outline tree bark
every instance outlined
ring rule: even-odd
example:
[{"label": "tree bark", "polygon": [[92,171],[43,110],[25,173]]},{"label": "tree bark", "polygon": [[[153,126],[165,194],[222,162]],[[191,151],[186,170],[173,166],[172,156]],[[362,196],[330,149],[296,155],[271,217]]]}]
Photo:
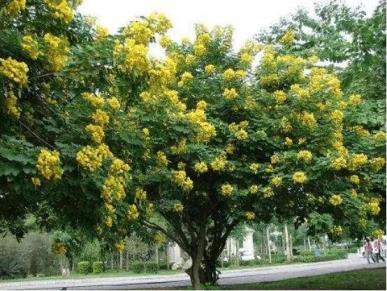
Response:
[{"label": "tree bark", "polygon": [[119,267],[121,271],[123,268],[123,253],[121,250],[119,253]]},{"label": "tree bark", "polygon": [[126,270],[129,271],[129,253],[127,249],[126,250]]},{"label": "tree bark", "polygon": [[267,238],[267,246],[269,259],[269,263],[273,262],[272,261],[271,257],[270,242],[269,227],[269,225],[266,230],[267,234],[266,232]]},{"label": "tree bark", "polygon": [[192,264],[191,268],[187,270],[190,277],[193,289],[197,290],[202,288],[201,287],[201,280],[200,273],[201,263],[203,258],[205,245],[205,239],[206,225],[201,225],[199,233],[197,239],[196,247],[193,248],[193,252],[191,254]]},{"label": "tree bark", "polygon": [[285,243],[286,255],[287,261],[290,261],[291,257],[290,247],[289,238],[287,223],[285,223],[284,226],[285,239]]}]

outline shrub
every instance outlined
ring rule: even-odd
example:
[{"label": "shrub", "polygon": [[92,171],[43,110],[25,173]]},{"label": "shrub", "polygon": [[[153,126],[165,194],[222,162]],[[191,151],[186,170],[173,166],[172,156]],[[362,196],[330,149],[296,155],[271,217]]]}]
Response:
[{"label": "shrub", "polygon": [[90,262],[88,261],[82,261],[77,264],[78,269],[77,267],[79,273],[82,274],[88,274],[90,271]]},{"label": "shrub", "polygon": [[146,262],[145,265],[145,271],[148,273],[157,273],[159,271],[159,267],[157,263],[155,262]]},{"label": "shrub", "polygon": [[135,273],[141,273],[145,271],[145,267],[144,263],[140,262],[133,262],[131,265],[130,269]]},{"label": "shrub", "polygon": [[103,262],[99,261],[95,261],[97,262],[93,262],[92,269],[93,273],[102,273],[103,271]]}]

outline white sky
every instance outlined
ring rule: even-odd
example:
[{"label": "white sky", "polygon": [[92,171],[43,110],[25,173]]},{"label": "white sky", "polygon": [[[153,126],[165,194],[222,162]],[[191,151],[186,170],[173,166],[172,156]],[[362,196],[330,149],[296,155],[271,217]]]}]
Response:
[{"label": "white sky", "polygon": [[[281,17],[285,17],[295,12],[298,7],[303,7],[309,10],[313,10],[313,3],[317,1],[305,0],[84,0],[78,11],[84,14],[97,17],[98,23],[108,27],[111,32],[115,32],[119,27],[123,26],[129,21],[139,16],[146,16],[153,12],[161,12],[168,16],[172,21],[174,27],[169,34],[173,39],[178,40],[186,36],[193,38],[193,25],[196,23],[202,23],[210,28],[215,25],[231,25],[235,28],[234,35],[234,45],[238,48],[247,40],[252,37],[261,29],[265,28],[274,23],[278,22]],[[378,4],[378,0],[344,0],[342,1],[351,7],[355,7],[361,5],[370,14]]]}]

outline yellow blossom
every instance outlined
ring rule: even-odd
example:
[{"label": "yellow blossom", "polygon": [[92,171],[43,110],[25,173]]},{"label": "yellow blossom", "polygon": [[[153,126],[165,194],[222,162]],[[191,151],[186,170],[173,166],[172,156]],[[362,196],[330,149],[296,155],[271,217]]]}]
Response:
[{"label": "yellow blossom", "polygon": [[198,173],[204,173],[208,171],[208,168],[206,163],[204,162],[196,162],[194,166],[194,170]]},{"label": "yellow blossom", "polygon": [[372,237],[377,238],[381,238],[385,233],[385,231],[381,229],[374,229],[376,230],[372,231]]},{"label": "yellow blossom", "polygon": [[114,245],[117,251],[119,252],[123,252],[123,251],[125,248],[125,243],[122,239],[121,241],[115,243]]},{"label": "yellow blossom", "polygon": [[108,228],[111,228],[113,224],[113,220],[111,216],[107,216],[105,219],[104,223],[105,223]]},{"label": "yellow blossom", "polygon": [[63,171],[60,166],[60,161],[59,152],[55,150],[51,151],[46,149],[42,149],[39,154],[38,157],[36,167],[39,172],[42,176],[48,180],[53,180],[60,179],[63,173]]},{"label": "yellow blossom", "polygon": [[6,14],[10,15],[11,16],[15,16],[25,9],[26,4],[26,0],[11,0],[5,7]]},{"label": "yellow blossom", "polygon": [[235,137],[239,140],[246,140],[248,137],[248,133],[243,129],[238,130],[235,134]]},{"label": "yellow blossom", "polygon": [[233,88],[229,89],[227,87],[224,91],[223,96],[224,96],[226,100],[231,100],[235,99],[238,95],[235,89]]},{"label": "yellow blossom", "polygon": [[31,180],[32,184],[37,187],[41,186],[41,180],[37,177],[32,177]]},{"label": "yellow blossom", "polygon": [[385,159],[381,157],[377,157],[379,158],[374,158],[370,160],[370,164],[373,171],[377,172],[383,168],[385,164]]},{"label": "yellow blossom", "polygon": [[258,192],[258,186],[256,185],[251,185],[249,188],[249,192],[252,194],[254,194]]},{"label": "yellow blossom", "polygon": [[375,216],[379,214],[381,209],[380,210],[379,201],[375,200],[374,200],[370,202],[369,202],[367,206],[368,210],[370,214]]},{"label": "yellow blossom", "polygon": [[347,163],[346,159],[342,156],[341,156],[337,158],[331,162],[331,167],[336,170],[339,170],[347,167]]},{"label": "yellow blossom", "polygon": [[180,80],[178,84],[179,86],[180,87],[181,87],[186,84],[192,81],[193,79],[193,75],[189,72],[184,72],[182,75]]},{"label": "yellow blossom", "polygon": [[257,163],[252,163],[251,165],[250,163],[249,169],[255,174],[257,174],[258,170],[260,167],[261,166]]},{"label": "yellow blossom", "polygon": [[304,172],[300,171],[298,171],[294,173],[292,178],[294,182],[295,183],[302,184],[306,182],[307,181],[307,177]]},{"label": "yellow blossom", "polygon": [[183,212],[184,208],[184,206],[180,203],[175,203],[174,208],[175,212],[179,213]]},{"label": "yellow blossom", "polygon": [[287,137],[285,139],[285,145],[289,146],[293,145],[293,140],[291,138]]},{"label": "yellow blossom", "polygon": [[96,31],[96,39],[99,40],[106,38],[108,35],[109,37],[109,29],[107,27],[99,25],[97,25],[96,28],[95,33]]},{"label": "yellow blossom", "polygon": [[101,143],[104,137],[104,132],[102,127],[98,125],[90,124],[85,127],[85,131],[91,135],[92,140],[96,143]]},{"label": "yellow blossom", "polygon": [[157,154],[156,159],[158,166],[162,167],[166,167],[168,165],[168,161],[167,157],[164,152],[160,151],[158,151]]},{"label": "yellow blossom", "polygon": [[141,188],[136,188],[135,193],[135,198],[138,200],[146,200],[147,196],[147,192]]},{"label": "yellow blossom", "polygon": [[21,44],[23,51],[27,53],[29,57],[33,60],[36,60],[40,54],[39,49],[38,42],[34,39],[32,35],[26,35],[24,36],[23,36]]},{"label": "yellow blossom", "polygon": [[89,171],[93,172],[99,168],[102,164],[103,159],[107,158],[108,157],[112,157],[112,153],[110,151],[108,146],[104,144],[102,144],[96,148],[90,147],[92,146],[87,146],[83,147],[80,151],[77,152],[76,159],[79,164],[84,168],[89,170]]},{"label": "yellow blossom", "polygon": [[8,114],[12,117],[17,119],[20,118],[20,111],[21,111],[20,107],[17,106],[17,98],[13,91],[11,91],[6,94],[6,98],[5,105],[7,113]]},{"label": "yellow blossom", "polygon": [[108,114],[105,111],[98,109],[92,114],[92,118],[96,124],[102,127],[103,127],[109,122],[109,118]]},{"label": "yellow blossom", "polygon": [[193,182],[187,175],[185,171],[186,170],[180,170],[176,171],[174,170],[171,172],[172,176],[172,181],[174,182],[181,187],[184,191],[188,191],[192,190],[193,186]]},{"label": "yellow blossom", "polygon": [[204,72],[210,75],[214,73],[215,73],[216,69],[214,65],[210,64],[206,65],[204,69],[206,71]]},{"label": "yellow blossom", "polygon": [[68,59],[69,50],[68,40],[62,37],[57,37],[49,33],[46,33],[43,38],[45,43],[46,49],[45,55],[46,55],[48,63],[49,63],[50,69],[56,72],[62,70]]},{"label": "yellow blossom", "polygon": [[130,170],[130,166],[120,159],[116,158],[114,158],[111,164],[110,168],[110,172],[116,174],[122,174]]},{"label": "yellow blossom", "polygon": [[279,162],[280,160],[278,154],[273,154],[271,157],[271,164],[275,164]]},{"label": "yellow blossom", "polygon": [[224,71],[223,75],[224,79],[229,81],[235,78],[236,74],[235,76],[235,71],[232,69],[231,68],[227,69],[226,71]]},{"label": "yellow blossom", "polygon": [[311,161],[311,160],[313,156],[311,152],[307,150],[302,150],[297,153],[297,159],[300,160],[307,162]]},{"label": "yellow blossom", "polygon": [[358,105],[362,103],[362,99],[361,95],[357,94],[353,94],[355,95],[351,95],[349,98],[349,103],[352,105]]},{"label": "yellow blossom", "polygon": [[360,180],[358,176],[357,175],[353,175],[350,177],[350,181],[354,184],[359,184],[360,182]]},{"label": "yellow blossom", "polygon": [[28,68],[27,64],[23,62],[19,62],[15,60],[10,57],[6,59],[0,58],[0,74],[6,77],[16,83],[22,86],[28,85],[27,84],[28,79],[27,74],[29,69]]},{"label": "yellow blossom", "polygon": [[289,30],[285,32],[282,36],[280,40],[280,43],[285,45],[289,45],[293,43],[296,36],[296,33],[294,31],[290,30]]},{"label": "yellow blossom", "polygon": [[137,208],[135,204],[130,204],[132,205],[128,205],[127,216],[129,220],[135,220],[139,217],[139,213]]},{"label": "yellow blossom", "polygon": [[45,3],[51,11],[54,18],[61,20],[62,20],[67,23],[68,22],[69,22],[73,19],[74,15],[74,14],[73,10],[69,4],[66,0],[44,0]]},{"label": "yellow blossom", "polygon": [[122,178],[111,175],[109,175],[105,180],[103,185],[101,194],[104,200],[108,202],[112,202],[113,198],[119,200],[119,201],[126,197],[125,188],[124,182]]},{"label": "yellow blossom", "polygon": [[281,90],[278,90],[274,92],[274,96],[276,101],[278,104],[282,104],[287,100],[287,96],[285,92]]},{"label": "yellow blossom", "polygon": [[220,171],[224,169],[226,165],[226,161],[224,156],[222,155],[217,157],[211,162],[211,168],[215,171]]},{"label": "yellow blossom", "polygon": [[231,195],[233,191],[233,187],[228,183],[221,185],[221,194],[226,197],[230,196]]},{"label": "yellow blossom", "polygon": [[342,204],[343,200],[341,196],[337,194],[332,195],[329,199],[330,204],[334,205],[332,206],[337,206],[341,204]]},{"label": "yellow blossom", "polygon": [[363,154],[356,154],[352,156],[350,163],[352,168],[355,169],[359,167],[363,166],[368,163],[368,159],[367,155]]},{"label": "yellow blossom", "polygon": [[82,98],[88,102],[94,107],[100,107],[104,105],[105,101],[103,97],[95,94],[84,92],[86,93],[82,93]]},{"label": "yellow blossom", "polygon": [[271,187],[267,187],[263,189],[263,197],[265,198],[269,198],[273,196],[274,194],[273,189]]},{"label": "yellow blossom", "polygon": [[274,187],[278,187],[281,186],[282,182],[282,177],[276,176],[272,178],[270,182]]},{"label": "yellow blossom", "polygon": [[341,236],[343,232],[342,227],[338,225],[338,226],[336,225],[335,227],[334,225],[331,232],[336,236]]},{"label": "yellow blossom", "polygon": [[251,211],[247,211],[246,213],[245,211],[245,217],[247,220],[251,220],[255,219],[255,213]]},{"label": "yellow blossom", "polygon": [[113,109],[118,109],[120,107],[120,103],[118,99],[116,97],[113,97],[109,98],[106,100],[108,105]]}]

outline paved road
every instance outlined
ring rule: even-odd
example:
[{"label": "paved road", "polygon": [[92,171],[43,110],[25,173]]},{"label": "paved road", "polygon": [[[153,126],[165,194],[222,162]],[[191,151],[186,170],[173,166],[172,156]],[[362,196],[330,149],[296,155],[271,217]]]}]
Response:
[{"label": "paved road", "polygon": [[[71,279],[55,280],[47,280],[0,283],[0,289],[17,290],[50,289],[54,289],[58,290],[64,287],[68,290],[83,289],[93,290],[104,289],[163,289],[190,286],[190,282],[188,276],[183,273],[171,275],[159,275],[120,277],[104,278]],[[365,259],[353,255],[349,259],[305,264],[296,264],[267,267],[253,268],[224,271],[220,276],[219,284],[223,285],[275,281],[290,278],[302,277],[346,271],[368,268],[378,268],[387,266],[383,263],[368,265]]]}]

